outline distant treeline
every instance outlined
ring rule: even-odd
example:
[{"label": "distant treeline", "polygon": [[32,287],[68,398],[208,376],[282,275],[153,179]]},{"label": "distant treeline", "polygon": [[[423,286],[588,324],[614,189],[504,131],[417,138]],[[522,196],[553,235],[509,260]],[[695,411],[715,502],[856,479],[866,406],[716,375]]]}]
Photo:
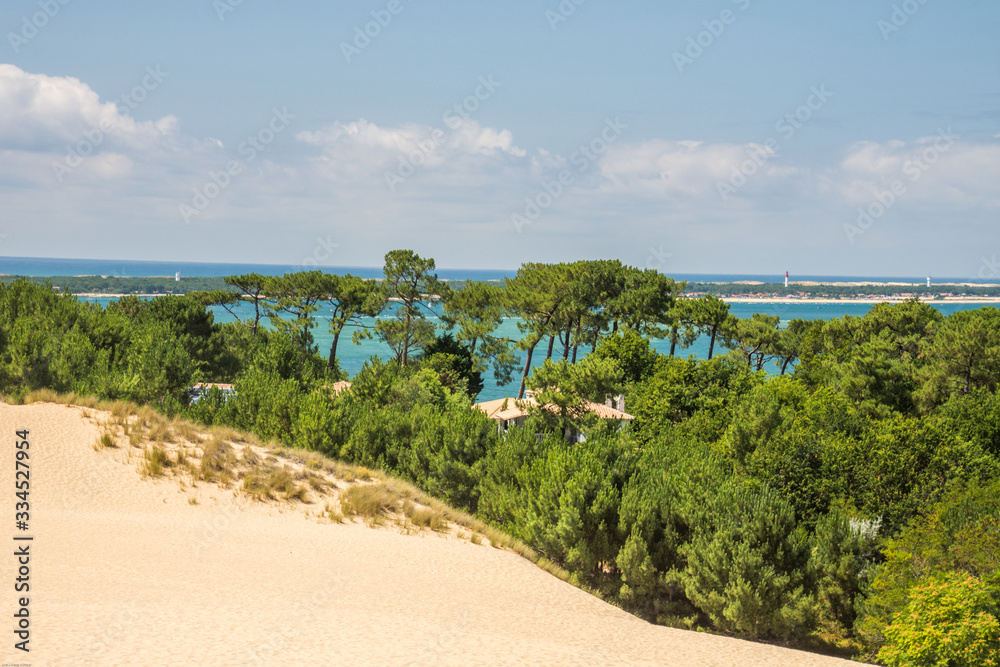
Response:
[{"label": "distant treeline", "polygon": [[61,291],[69,290],[72,294],[123,294],[130,295],[151,294],[155,295],[182,294],[194,291],[203,291],[221,289],[228,289],[222,277],[181,277],[179,282],[172,277],[66,276],[32,277],[16,276],[0,276],[0,280],[6,285],[20,279],[39,284],[49,283]]},{"label": "distant treeline", "polygon": [[786,289],[783,283],[749,284],[725,283],[698,283],[688,282],[684,294],[710,294],[721,297],[744,297],[756,295],[764,295],[769,297],[840,298],[848,299],[856,297],[877,296],[916,296],[922,298],[952,296],[985,297],[1000,297],[1000,288],[993,286],[981,286],[933,285],[929,288],[924,285],[804,285],[792,283]]},{"label": "distant treeline", "polygon": [[[224,279],[239,292],[216,290],[145,300],[131,295],[102,306],[23,280],[0,286],[0,390],[12,400],[37,388],[139,402],[207,424],[226,425],[367,467],[387,470],[518,538],[571,573],[572,579],[650,621],[856,656],[885,665],[996,665],[1000,640],[1000,310],[988,307],[948,315],[915,300],[875,305],[864,316],[780,323],[777,316],[735,317],[717,297],[677,298],[682,286],[657,272],[603,261],[524,265],[504,285],[478,283],[453,290],[437,281],[434,261],[400,249],[388,253],[381,282],[314,271],[268,277],[251,274]],[[520,372],[523,388],[535,392],[525,424],[505,428],[471,405],[491,364],[498,378]],[[338,331],[364,317],[359,334],[386,342],[395,359],[371,358],[343,392],[333,386],[346,377],[335,361]],[[589,406],[621,394],[632,420],[600,420]],[[312,337],[322,310],[335,342],[327,360],[319,354]],[[675,353],[703,334],[710,339],[710,359],[683,358]],[[190,387],[196,381],[233,383],[233,394],[213,389],[192,405]],[[430,318],[423,302],[427,293],[441,296],[444,316]],[[235,310],[240,319],[219,326],[209,305]],[[504,317],[518,317],[518,337],[506,338],[497,330]],[[670,339],[671,354],[653,351],[650,338]],[[781,376],[760,372],[771,359],[781,364]],[[532,369],[532,353],[545,361]]]}]

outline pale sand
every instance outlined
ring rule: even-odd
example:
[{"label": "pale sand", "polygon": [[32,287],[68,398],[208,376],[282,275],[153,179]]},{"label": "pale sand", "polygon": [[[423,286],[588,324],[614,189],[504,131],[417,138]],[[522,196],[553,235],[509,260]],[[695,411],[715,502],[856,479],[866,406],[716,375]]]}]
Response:
[{"label": "pale sand", "polygon": [[[405,536],[396,529],[324,522],[288,505],[252,503],[210,484],[181,490],[177,480],[144,480],[126,458],[129,446],[97,452],[91,447],[101,431],[80,409],[48,404],[12,407],[0,403],[2,473],[6,543],[13,545],[14,430],[29,429],[31,448],[31,653],[16,652],[9,629],[3,632],[0,662],[21,662],[36,665],[511,665],[849,665],[845,661],[764,645],[650,625],[559,580],[512,553],[429,532]],[[15,607],[13,547],[3,548],[0,608],[8,627]]]}]

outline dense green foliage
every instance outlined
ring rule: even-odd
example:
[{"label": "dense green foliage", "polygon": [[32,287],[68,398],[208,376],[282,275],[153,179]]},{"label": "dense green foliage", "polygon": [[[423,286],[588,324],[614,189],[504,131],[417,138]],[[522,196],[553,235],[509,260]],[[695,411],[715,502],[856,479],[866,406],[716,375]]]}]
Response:
[{"label": "dense green foliage", "polygon": [[223,278],[190,276],[182,276],[178,282],[174,276],[160,277],[82,276],[28,277],[0,275],[0,282],[9,284],[18,280],[25,280],[41,285],[49,283],[75,294],[127,294],[131,295],[152,294],[159,295],[182,294],[197,290],[202,291],[226,288]]},{"label": "dense green foliage", "polygon": [[[946,317],[919,302],[877,306],[865,316],[779,326],[765,316],[738,321],[718,299],[678,299],[681,284],[612,262],[525,266],[503,289],[473,284],[464,298],[437,282],[431,260],[394,250],[382,284],[310,272],[280,278],[249,275],[227,278],[232,290],[144,300],[129,296],[103,308],[22,280],[0,288],[0,390],[12,396],[37,387],[134,400],[208,424],[224,424],[359,464],[388,470],[503,529],[569,570],[574,578],[643,617],[661,623],[842,650],[893,665],[972,665],[996,661],[1000,566],[1000,312],[988,307]],[[311,336],[319,309],[330,309],[339,327],[366,312],[382,318],[374,331],[396,351],[392,360],[371,359],[340,394],[331,385],[342,378],[334,356],[321,357]],[[543,407],[533,409],[525,425],[504,430],[472,406],[487,365],[510,369],[514,347],[545,355],[545,362],[522,380]],[[696,334],[716,336],[714,359],[701,361],[653,352],[649,335],[675,335],[679,346]],[[633,421],[597,420],[585,406],[622,392]],[[206,304],[253,303],[251,318],[218,326]],[[445,301],[445,331],[437,330],[421,310],[430,290]],[[233,396],[214,389],[191,404],[189,388],[197,381],[234,383]],[[495,334],[499,322],[513,314],[521,317],[522,339],[506,341]],[[768,359],[779,359],[780,375],[762,371]]]}]

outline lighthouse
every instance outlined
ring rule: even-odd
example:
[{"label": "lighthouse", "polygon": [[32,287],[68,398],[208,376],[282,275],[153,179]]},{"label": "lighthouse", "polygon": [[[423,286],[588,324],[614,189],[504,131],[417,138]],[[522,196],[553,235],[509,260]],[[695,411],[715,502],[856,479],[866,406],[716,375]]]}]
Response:
[{"label": "lighthouse", "polygon": [[789,275],[788,271],[786,271],[784,285],[787,290],[789,283]]}]

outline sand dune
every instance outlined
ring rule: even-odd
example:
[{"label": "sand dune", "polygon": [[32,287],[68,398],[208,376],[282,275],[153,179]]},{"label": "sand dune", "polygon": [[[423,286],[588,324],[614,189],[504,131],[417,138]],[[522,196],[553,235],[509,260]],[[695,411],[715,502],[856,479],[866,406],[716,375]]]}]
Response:
[{"label": "sand dune", "polygon": [[[100,428],[79,409],[50,404],[0,407],[2,479],[8,519],[6,543],[13,544],[14,430],[31,430],[31,653],[16,651],[10,631],[4,633],[0,662],[38,665],[672,665],[848,665],[845,661],[773,647],[650,625],[559,580],[512,553],[433,532],[405,535],[392,528],[371,529],[360,523],[326,523],[290,505],[256,503],[209,484],[181,488],[177,480],[143,480],[125,448],[93,450]],[[10,585],[4,583],[0,611],[10,620],[17,604]],[[16,565],[10,547],[1,558],[4,582],[12,582]]]}]

